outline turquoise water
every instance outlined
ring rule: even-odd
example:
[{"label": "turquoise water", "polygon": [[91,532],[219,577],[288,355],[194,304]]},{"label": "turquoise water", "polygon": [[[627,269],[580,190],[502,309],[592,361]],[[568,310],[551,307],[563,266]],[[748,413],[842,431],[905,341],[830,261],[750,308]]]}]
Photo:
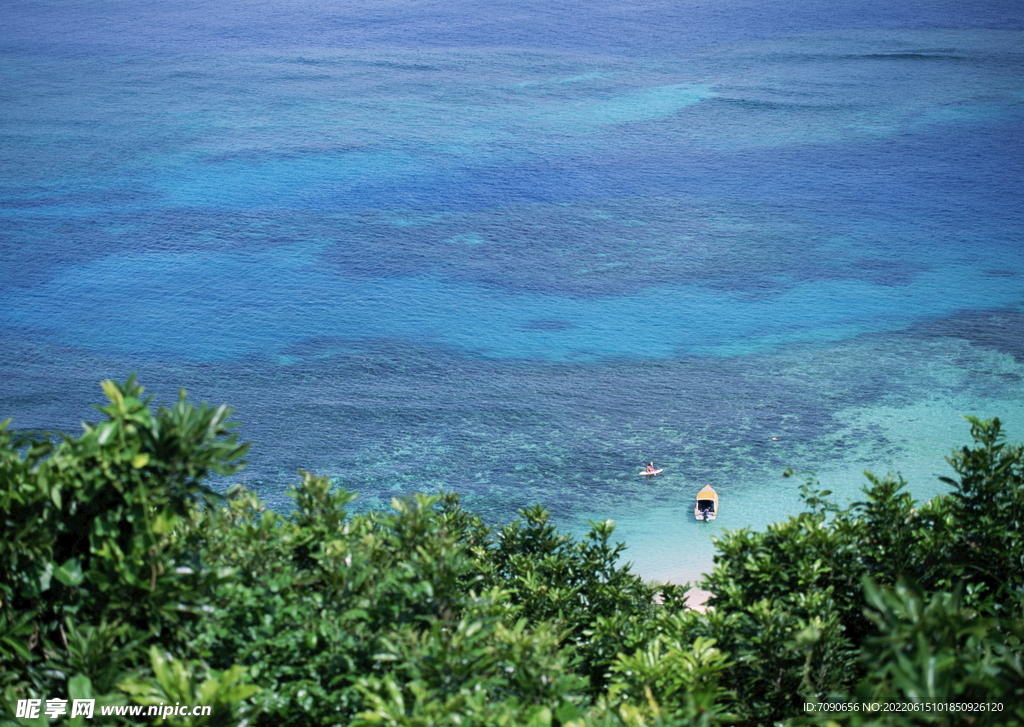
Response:
[{"label": "turquoise water", "polygon": [[[543,502],[563,526],[578,530],[590,519],[615,519],[638,571],[651,578],[691,579],[709,567],[720,527],[762,526],[798,510],[797,482],[780,478],[784,468],[814,469],[840,501],[855,498],[865,470],[902,473],[921,500],[942,491],[943,456],[969,438],[961,413],[1003,417],[1013,438],[1024,439],[1024,154],[1024,12],[998,4],[791,4],[653,5],[627,13],[612,3],[472,7],[461,3],[325,6],[283,1],[260,4],[173,2],[127,9],[108,3],[18,3],[0,34],[0,365],[0,414],[21,428],[75,429],[99,397],[98,379],[137,372],[164,402],[184,385],[195,398],[232,404],[254,446],[243,481],[277,506],[299,467],[331,476],[373,508],[409,491],[455,490],[490,518],[508,521],[522,505]],[[708,481],[722,492],[722,515],[713,525],[693,522],[693,494]],[[666,473],[650,481],[635,475],[652,458]]]}]

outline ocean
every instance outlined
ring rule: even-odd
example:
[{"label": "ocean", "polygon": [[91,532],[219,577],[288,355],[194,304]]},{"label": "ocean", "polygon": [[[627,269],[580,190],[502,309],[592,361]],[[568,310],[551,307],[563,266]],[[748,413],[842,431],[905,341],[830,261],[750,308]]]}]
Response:
[{"label": "ocean", "polygon": [[[0,412],[15,428],[76,431],[101,400],[100,379],[137,376],[159,402],[172,402],[181,386],[196,400],[230,404],[253,446],[245,472],[215,486],[241,482],[279,509],[302,468],[359,493],[356,508],[388,508],[391,498],[415,492],[455,491],[492,522],[508,522],[527,505],[544,504],[561,527],[581,535],[590,521],[614,519],[635,570],[646,578],[692,582],[711,568],[715,538],[724,528],[761,527],[800,511],[799,479],[782,479],[783,470],[813,471],[841,504],[858,499],[866,470],[903,475],[920,501],[942,492],[948,452],[970,441],[965,414],[1002,417],[1012,440],[1024,440],[1024,5],[1005,2],[650,2],[396,2],[7,0],[0,38]],[[707,482],[721,493],[721,515],[713,524],[693,520],[693,496]],[[666,471],[652,480],[636,475],[649,460]]]}]

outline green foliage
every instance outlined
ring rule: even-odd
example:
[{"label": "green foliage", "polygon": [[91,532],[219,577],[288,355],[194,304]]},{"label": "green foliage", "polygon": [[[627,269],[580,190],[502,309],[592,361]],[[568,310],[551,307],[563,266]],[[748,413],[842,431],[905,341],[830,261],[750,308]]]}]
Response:
[{"label": "green foliage", "polygon": [[210,714],[181,716],[172,713],[160,715],[160,721],[176,727],[233,727],[247,724],[253,711],[240,703],[259,691],[258,687],[239,683],[244,671],[241,667],[235,666],[222,673],[208,671],[207,677],[201,681],[196,674],[196,667],[163,654],[158,647],[152,646],[149,651],[153,677],[148,679],[129,679],[120,685],[121,689],[131,695],[136,703],[145,706],[173,707],[178,705],[210,707]]},{"label": "green foliage", "polygon": [[[1024,573],[1024,446],[1006,444],[999,419],[984,421],[969,416],[972,436],[978,445],[974,448],[964,447],[947,460],[959,475],[959,481],[942,478],[956,487],[948,501],[948,516],[942,519],[949,569],[945,579],[952,584],[960,577],[972,584],[973,601],[987,598],[995,606],[1010,602],[1014,594],[1020,594],[1020,574]],[[1007,574],[1018,575],[1007,579]]]},{"label": "green foliage", "polygon": [[[593,693],[600,693],[606,688],[609,668],[621,649],[621,634],[615,634],[612,646],[604,642],[603,637],[615,632],[597,625],[612,618],[618,626],[631,622],[645,622],[658,611],[678,611],[684,607],[685,589],[677,586],[652,587],[620,565],[619,557],[626,545],[610,543],[615,528],[612,522],[591,523],[592,529],[581,542],[560,534],[550,522],[548,513],[539,506],[522,511],[523,519],[501,528],[490,538],[476,532],[481,544],[474,553],[486,584],[504,589],[530,622],[553,621],[564,626],[566,644],[574,646],[580,659],[580,669],[590,680]],[[663,603],[656,607],[656,598]]]},{"label": "green foliage", "polygon": [[210,473],[230,474],[239,468],[247,445],[238,445],[225,407],[192,406],[182,393],[175,407],[153,411],[132,377],[123,385],[103,382],[108,404],[98,408],[107,418],[98,424],[83,424],[84,432],[78,439],[62,435],[58,439],[13,435],[4,424],[0,429],[0,633],[0,682],[17,692],[66,693],[68,681],[83,669],[93,670],[95,684],[107,690],[116,679],[114,672],[121,667],[126,675],[142,660],[129,658],[127,650],[140,643],[158,639],[172,645],[186,624],[199,618],[205,576],[197,554],[181,549],[182,529],[197,506],[216,497],[201,481]]},{"label": "green foliage", "polygon": [[865,587],[872,620],[878,625],[880,634],[865,643],[864,658],[872,678],[867,685],[875,701],[952,702],[1004,702],[1017,717],[1024,716],[1024,621],[1019,598],[1016,606],[1017,618],[1005,619],[982,615],[972,608],[965,606],[961,588],[953,593],[939,592],[927,596],[919,588],[902,581],[893,587],[881,588],[867,580]]},{"label": "green foliage", "polygon": [[[546,715],[542,708],[585,702],[588,684],[581,676],[589,631],[599,616],[652,612],[655,590],[614,562],[620,548],[609,545],[610,525],[599,525],[579,544],[556,532],[541,509],[525,511],[524,520],[495,532],[460,507],[454,495],[395,500],[393,513],[350,515],[344,511],[352,495],[332,490],[327,480],[307,475],[292,494],[298,507],[289,519],[262,511],[253,495],[240,490],[230,493],[225,507],[205,511],[197,530],[209,562],[232,569],[235,577],[219,588],[210,627],[196,642],[203,654],[221,668],[233,663],[251,664],[251,675],[264,689],[257,698],[269,724],[344,724],[357,713],[366,723],[411,723],[458,703],[465,723],[492,724],[499,714]],[[503,712],[493,705],[507,702]]]},{"label": "green foliage", "polygon": [[725,716],[724,699],[732,696],[724,691],[720,685],[727,669],[731,666],[726,655],[716,648],[714,640],[698,637],[690,644],[679,639],[669,640],[663,637],[658,637],[631,655],[621,655],[611,669],[614,676],[608,695],[610,701],[640,704],[649,699],[662,706],[657,712],[667,716],[714,723],[718,717]]},{"label": "green foliage", "polygon": [[[958,602],[980,618],[1020,615],[1021,595],[1024,591],[1024,551],[1020,534],[1024,492],[1022,447],[1004,444],[999,420],[983,421],[970,418],[975,447],[964,447],[949,460],[961,478],[947,480],[955,490],[920,506],[907,494],[902,478],[878,478],[869,473],[865,499],[845,509],[834,506],[809,478],[802,489],[809,511],[768,527],[765,532],[733,531],[719,540],[715,569],[705,583],[714,594],[708,632],[736,663],[723,683],[737,692],[742,722],[753,725],[780,721],[800,715],[802,703],[850,694],[866,680],[875,685],[881,677],[879,663],[862,660],[861,654],[885,634],[899,634],[894,621],[879,621],[877,592],[865,591],[865,580],[884,586],[906,583],[929,595],[961,588]],[[882,653],[886,664],[914,646],[902,641],[901,646]],[[978,641],[964,641],[948,653],[980,649]],[[992,644],[1000,640],[999,631],[989,630],[986,637]]]},{"label": "green foliage", "polygon": [[418,633],[407,629],[385,645],[389,650],[380,657],[392,661],[394,668],[384,676],[361,679],[358,686],[368,705],[353,724],[359,725],[474,724],[550,724],[552,705],[581,703],[585,684],[582,678],[572,673],[566,654],[559,650],[560,637],[548,628],[530,630],[524,618],[509,628],[497,612],[492,615],[461,620],[450,626],[435,624],[430,631]]},{"label": "green foliage", "polygon": [[[879,626],[879,635],[868,639],[863,648],[864,677],[850,695],[841,694],[822,701],[885,705],[889,704],[922,705],[922,709],[902,713],[880,710],[832,715],[809,719],[808,723],[836,723],[885,727],[908,727],[912,725],[1018,725],[1024,723],[1024,617],[1006,619],[982,615],[964,604],[963,590],[926,594],[912,583],[902,580],[893,586],[880,586],[866,578],[864,584],[870,619]],[[998,710],[978,711],[953,709],[925,710],[925,705],[998,704]],[[1023,603],[1012,604],[1019,615]]]},{"label": "green foliage", "polygon": [[848,528],[826,523],[826,514],[820,510],[795,516],[786,522],[769,526],[763,534],[742,530],[729,533],[719,541],[715,569],[705,582],[714,595],[707,631],[736,662],[725,684],[735,691],[751,724],[770,723],[797,712],[804,701],[815,701],[846,681],[858,655],[850,631],[864,630],[859,612],[862,601],[860,585],[857,581],[857,542]]},{"label": "green foliage", "polygon": [[[286,515],[266,510],[255,495],[236,485],[219,497],[205,483],[210,475],[237,472],[247,446],[237,443],[226,407],[192,406],[182,393],[174,407],[154,409],[132,378],[123,385],[105,382],[104,418],[77,437],[19,435],[0,425],[0,687],[8,713],[20,699],[79,696],[107,706],[179,704],[211,707],[209,716],[167,715],[167,723],[186,725],[325,725],[593,727],[712,727],[725,724],[955,724],[962,714],[805,714],[805,701],[1002,701],[1005,711],[972,715],[974,725],[1019,724],[1024,718],[1024,538],[1024,449],[1004,443],[999,421],[970,420],[976,445],[958,450],[949,461],[958,475],[950,495],[916,504],[899,478],[869,476],[864,500],[840,509],[809,478],[802,487],[807,510],[761,532],[731,531],[717,543],[716,567],[703,584],[713,595],[706,615],[685,608],[685,588],[646,584],[622,564],[611,522],[597,523],[579,540],[558,532],[542,507],[528,508],[514,523],[492,528],[450,494],[397,499],[390,512],[350,513],[354,495],[306,472],[291,492],[296,507]],[[6,715],[0,727],[44,723]],[[124,715],[97,718],[97,723],[130,724]]]}]

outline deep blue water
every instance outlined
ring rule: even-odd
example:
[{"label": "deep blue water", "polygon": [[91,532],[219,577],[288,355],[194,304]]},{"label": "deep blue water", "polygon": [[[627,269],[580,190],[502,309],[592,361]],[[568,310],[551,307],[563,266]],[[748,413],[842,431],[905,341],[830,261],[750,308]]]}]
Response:
[{"label": "deep blue water", "polygon": [[[865,470],[902,472],[919,498],[939,493],[944,454],[968,438],[961,414],[998,415],[1024,440],[1024,5],[998,2],[717,3],[526,3],[4,2],[0,44],[0,414],[21,428],[75,429],[99,397],[98,380],[135,372],[165,402],[183,385],[195,398],[232,404],[254,446],[244,481],[278,506],[298,467],[332,476],[372,507],[408,491],[454,489],[491,518],[507,520],[522,506],[541,501],[569,528],[606,517],[617,520],[639,570],[650,577],[688,578],[709,566],[713,528],[692,521],[692,495],[707,481],[723,492],[722,526],[764,525],[797,509],[794,482],[779,478],[784,467],[814,468],[841,499],[855,496]],[[651,458],[667,471],[653,482],[634,475]]]}]

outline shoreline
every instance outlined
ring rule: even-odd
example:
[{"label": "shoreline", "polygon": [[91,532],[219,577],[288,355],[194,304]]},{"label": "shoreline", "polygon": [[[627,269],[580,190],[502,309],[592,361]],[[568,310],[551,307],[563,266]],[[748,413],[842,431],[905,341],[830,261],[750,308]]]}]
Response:
[{"label": "shoreline", "polygon": [[[697,611],[701,613],[706,613],[709,608],[706,604],[707,600],[712,596],[711,592],[698,586],[699,579],[695,580],[677,580],[655,581],[648,581],[648,585],[670,585],[683,586],[688,588],[685,600],[688,609]],[[662,602],[662,596],[658,593],[655,597],[655,602],[660,605]]]},{"label": "shoreline", "polygon": [[710,607],[706,603],[711,596],[711,592],[700,588],[694,585],[690,585],[690,589],[687,594],[686,601],[688,608],[705,614]]},{"label": "shoreline", "polygon": [[[706,601],[712,596],[711,592],[700,585],[707,578],[708,573],[697,568],[712,570],[714,566],[714,562],[701,564],[691,563],[689,567],[677,565],[666,568],[663,563],[646,562],[641,565],[634,560],[629,563],[636,573],[645,579],[647,583],[654,585],[660,584],[682,586],[687,587],[688,591],[685,600],[688,608],[704,613],[707,611]],[[649,573],[654,569],[656,573]]]}]

